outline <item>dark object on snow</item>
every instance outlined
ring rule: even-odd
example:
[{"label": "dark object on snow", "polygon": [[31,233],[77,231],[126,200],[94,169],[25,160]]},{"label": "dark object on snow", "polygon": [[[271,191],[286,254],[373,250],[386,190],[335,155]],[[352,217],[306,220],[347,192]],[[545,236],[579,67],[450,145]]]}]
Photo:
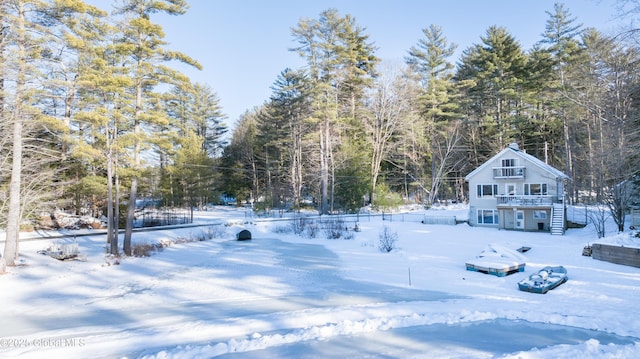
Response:
[{"label": "dark object on snow", "polygon": [[584,247],[582,253],[583,256],[592,256],[592,247],[588,245]]},{"label": "dark object on snow", "polygon": [[529,277],[518,282],[519,289],[523,291],[544,294],[567,281],[567,270],[562,266],[557,266],[553,267],[547,266],[536,273],[529,276]]},{"label": "dark object on snow", "polygon": [[531,251],[531,247],[525,246],[523,246],[517,249],[517,251],[521,253],[524,253],[529,251],[530,249]]},{"label": "dark object on snow", "polygon": [[237,235],[237,240],[241,241],[242,240],[250,240],[252,239],[251,234],[251,232],[247,230],[241,230]]}]

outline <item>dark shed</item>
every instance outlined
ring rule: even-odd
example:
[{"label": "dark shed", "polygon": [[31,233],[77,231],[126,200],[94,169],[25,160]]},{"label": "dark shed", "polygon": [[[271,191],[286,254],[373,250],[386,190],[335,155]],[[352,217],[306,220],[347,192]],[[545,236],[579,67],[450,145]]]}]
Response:
[{"label": "dark shed", "polygon": [[240,231],[237,235],[237,240],[249,240],[253,237],[251,237],[251,232],[245,229],[245,230]]}]

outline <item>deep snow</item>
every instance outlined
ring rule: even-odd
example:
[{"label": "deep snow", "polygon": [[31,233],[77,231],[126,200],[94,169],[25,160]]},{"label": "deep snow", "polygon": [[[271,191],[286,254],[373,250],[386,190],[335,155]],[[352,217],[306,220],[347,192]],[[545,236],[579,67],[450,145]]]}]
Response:
[{"label": "deep snow", "polygon": [[[528,233],[455,225],[426,225],[419,222],[423,215],[453,214],[466,218],[466,209],[417,211],[389,216],[360,216],[353,240],[308,239],[284,232],[288,223],[275,218],[259,218],[242,209],[222,207],[196,214],[198,223],[212,226],[135,233],[134,242],[151,243],[174,241],[212,230],[223,234],[211,240],[174,244],[148,258],[104,259],[105,235],[79,236],[75,238],[86,261],[61,261],[36,253],[52,245],[74,241],[72,237],[20,242],[21,264],[0,277],[0,357],[37,358],[48,357],[85,358],[205,358],[217,357],[270,358],[280,357],[319,358],[640,358],[640,327],[638,301],[640,294],[640,269],[599,261],[581,255],[584,245],[596,242],[611,242],[640,247],[638,240],[627,233],[598,241],[592,227],[569,230],[565,236],[552,236],[548,233]],[[499,277],[465,270],[465,261],[476,257],[489,243],[513,249],[528,245],[525,272]],[[546,265],[563,265],[568,271],[569,281],[544,295],[518,291],[517,282]],[[378,250],[379,237],[384,227],[398,238],[396,249],[387,254]],[[236,241],[234,235],[243,227],[254,234],[251,241]]]}]

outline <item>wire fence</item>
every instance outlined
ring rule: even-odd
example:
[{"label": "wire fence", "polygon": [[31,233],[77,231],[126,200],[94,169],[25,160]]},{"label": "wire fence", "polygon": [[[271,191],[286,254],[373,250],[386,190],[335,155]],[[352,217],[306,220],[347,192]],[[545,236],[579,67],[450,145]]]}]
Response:
[{"label": "wire fence", "polygon": [[246,216],[251,216],[254,220],[287,221],[295,220],[300,218],[315,219],[319,224],[330,223],[337,221],[344,222],[349,228],[353,227],[360,222],[369,222],[380,219],[390,222],[417,222],[425,224],[450,225],[455,225],[464,222],[457,219],[457,216],[439,215],[426,215],[423,213],[412,213],[408,212],[398,213],[364,213],[354,214],[316,215],[307,215],[300,213],[285,213],[275,210],[273,211],[263,211],[259,213],[247,213]]},{"label": "wire fence", "polygon": [[142,213],[137,215],[136,227],[141,228],[174,225],[178,225],[192,223],[191,216],[187,210],[169,210],[149,209],[145,209]]}]

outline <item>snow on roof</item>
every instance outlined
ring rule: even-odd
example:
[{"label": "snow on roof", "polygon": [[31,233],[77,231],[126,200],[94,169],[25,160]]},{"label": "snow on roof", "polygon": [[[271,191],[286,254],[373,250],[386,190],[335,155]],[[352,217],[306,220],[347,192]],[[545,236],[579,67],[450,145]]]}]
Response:
[{"label": "snow on roof", "polygon": [[467,181],[476,174],[480,172],[491,163],[496,159],[502,156],[506,153],[510,152],[529,162],[547,172],[551,174],[557,178],[564,178],[569,179],[570,177],[561,171],[539,159],[534,156],[530,155],[523,151],[521,151],[515,143],[511,143],[508,147],[504,149],[471,172],[465,177],[466,182]]}]

